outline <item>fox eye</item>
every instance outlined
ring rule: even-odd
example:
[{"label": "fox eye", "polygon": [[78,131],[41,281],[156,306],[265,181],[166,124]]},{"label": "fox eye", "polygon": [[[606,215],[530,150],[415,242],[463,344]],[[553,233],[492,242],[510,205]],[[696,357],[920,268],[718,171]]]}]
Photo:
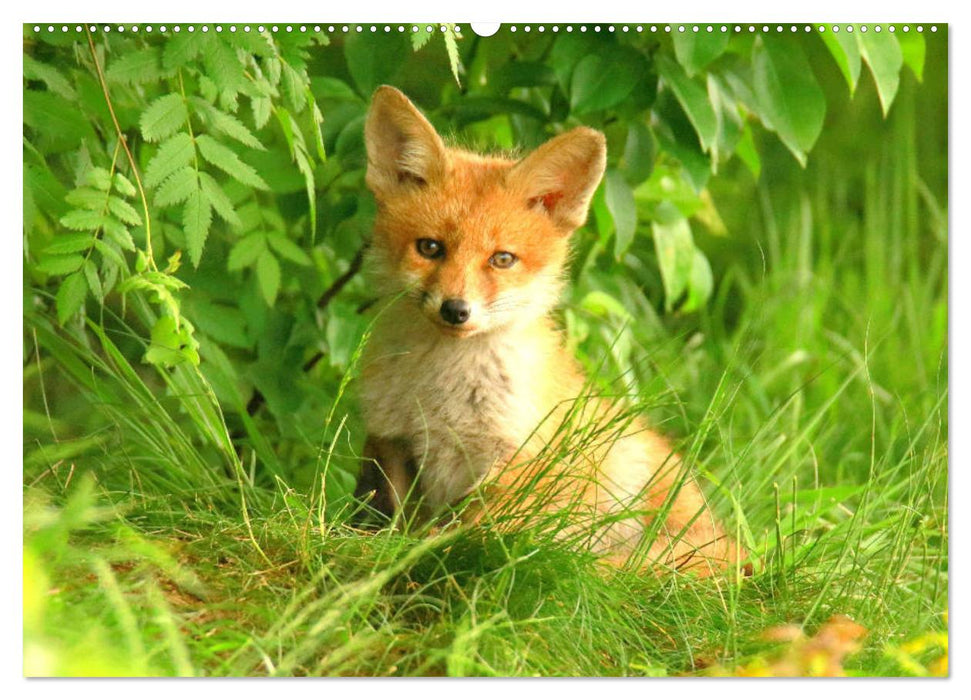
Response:
[{"label": "fox eye", "polygon": [[432,259],[443,257],[445,252],[444,245],[437,240],[425,238],[421,238],[416,240],[416,250],[423,258]]},{"label": "fox eye", "polygon": [[506,269],[511,267],[518,260],[517,256],[512,253],[505,251],[499,251],[492,255],[489,260],[489,264],[493,267],[499,269]]}]

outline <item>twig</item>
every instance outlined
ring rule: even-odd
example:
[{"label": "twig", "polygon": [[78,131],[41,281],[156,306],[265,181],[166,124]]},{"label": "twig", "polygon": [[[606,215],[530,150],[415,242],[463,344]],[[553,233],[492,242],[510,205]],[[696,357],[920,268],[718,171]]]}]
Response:
[{"label": "twig", "polygon": [[342,289],[361,269],[363,262],[363,257],[367,247],[367,243],[359,248],[346,271],[335,280],[327,290],[322,294],[317,303],[318,309],[323,309],[327,307],[331,301]]},{"label": "twig", "polygon": [[106,102],[111,117],[119,140],[125,151],[137,185],[145,217],[146,249],[149,265],[156,270],[152,247],[151,226],[147,199],[135,160],[128,146],[126,138],[121,128],[114,110],[103,71],[97,57],[96,49],[89,29],[85,27],[86,34],[92,58]]}]

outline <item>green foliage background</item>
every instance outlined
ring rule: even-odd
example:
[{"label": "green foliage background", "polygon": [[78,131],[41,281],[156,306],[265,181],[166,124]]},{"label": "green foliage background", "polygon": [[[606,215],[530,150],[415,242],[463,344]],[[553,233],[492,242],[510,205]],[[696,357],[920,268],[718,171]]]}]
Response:
[{"label": "green foliage background", "polygon": [[[874,470],[872,440],[901,458],[917,448],[899,445],[901,413],[909,436],[940,412],[946,386],[947,35],[881,31],[812,30],[721,31],[721,25],[669,32],[623,28],[507,26],[487,39],[449,25],[359,32],[243,31],[243,25],[180,25],[181,31],[24,31],[24,414],[26,482],[42,481],[62,463],[83,465],[110,494],[177,493],[184,509],[242,507],[242,516],[294,508],[338,524],[349,509],[363,434],[351,381],[372,298],[358,270],[373,218],[373,203],[364,186],[363,122],[371,92],[385,82],[401,88],[456,145],[523,154],[562,130],[584,123],[606,132],[609,164],[586,226],[575,234],[572,282],[561,317],[570,345],[604,388],[619,380],[632,396],[669,397],[649,406],[673,435],[690,435],[705,425],[696,447],[787,434],[777,417],[798,402],[789,433],[805,439],[818,426],[856,460],[870,451],[871,464],[834,461],[815,465],[815,484],[831,484],[827,499],[865,499]],[[740,475],[712,465],[706,475],[727,480],[716,502],[750,512],[749,547],[772,518],[767,488],[807,469],[787,466],[796,447],[784,452],[758,481],[759,505],[737,496]],[[745,436],[716,422],[724,366],[750,400]],[[846,401],[874,413],[862,431],[840,420],[832,402],[845,393]],[[824,324],[835,308],[850,321],[821,340],[811,330]],[[928,478],[936,509],[946,502],[937,470]],[[887,290],[899,282],[909,290],[904,302]],[[883,348],[870,365],[870,341]]]}]

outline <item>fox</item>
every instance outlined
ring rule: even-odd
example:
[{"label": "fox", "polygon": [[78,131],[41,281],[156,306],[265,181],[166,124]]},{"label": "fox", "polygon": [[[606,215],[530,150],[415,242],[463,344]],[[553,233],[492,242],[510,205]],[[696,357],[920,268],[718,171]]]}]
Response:
[{"label": "fox", "polygon": [[[371,291],[385,304],[373,322],[360,359],[360,400],[367,434],[355,495],[386,515],[401,514],[415,496],[425,517],[451,507],[476,492],[480,497],[471,517],[476,522],[526,494],[542,512],[572,512],[578,521],[597,522],[584,544],[598,557],[622,566],[638,551],[644,569],[690,571],[705,577],[730,570],[748,557],[712,513],[699,486],[665,438],[649,428],[641,416],[617,422],[617,402],[595,396],[553,315],[566,283],[571,234],[586,222],[592,197],[606,170],[606,138],[597,130],[582,125],[556,135],[520,159],[449,147],[422,112],[397,88],[382,85],[373,94],[365,120],[366,184],[376,203],[373,231],[363,261]],[[560,426],[567,422],[615,425],[607,439],[571,447]],[[563,535],[578,533],[583,524],[564,524]]]}]

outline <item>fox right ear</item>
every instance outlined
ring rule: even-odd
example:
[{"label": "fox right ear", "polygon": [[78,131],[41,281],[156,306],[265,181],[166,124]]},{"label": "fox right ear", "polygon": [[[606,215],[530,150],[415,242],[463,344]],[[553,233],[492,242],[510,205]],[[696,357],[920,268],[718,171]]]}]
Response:
[{"label": "fox right ear", "polygon": [[519,191],[529,206],[545,212],[561,230],[571,232],[586,221],[591,198],[603,176],[606,165],[606,139],[601,132],[585,127],[577,127],[547,141],[512,168],[507,179],[508,184]]},{"label": "fox right ear", "polygon": [[368,186],[376,196],[390,194],[399,188],[425,184],[444,176],[446,161],[446,152],[444,144],[434,128],[401,91],[389,86],[380,86],[373,95],[366,121],[364,134],[368,162],[366,180]]}]

